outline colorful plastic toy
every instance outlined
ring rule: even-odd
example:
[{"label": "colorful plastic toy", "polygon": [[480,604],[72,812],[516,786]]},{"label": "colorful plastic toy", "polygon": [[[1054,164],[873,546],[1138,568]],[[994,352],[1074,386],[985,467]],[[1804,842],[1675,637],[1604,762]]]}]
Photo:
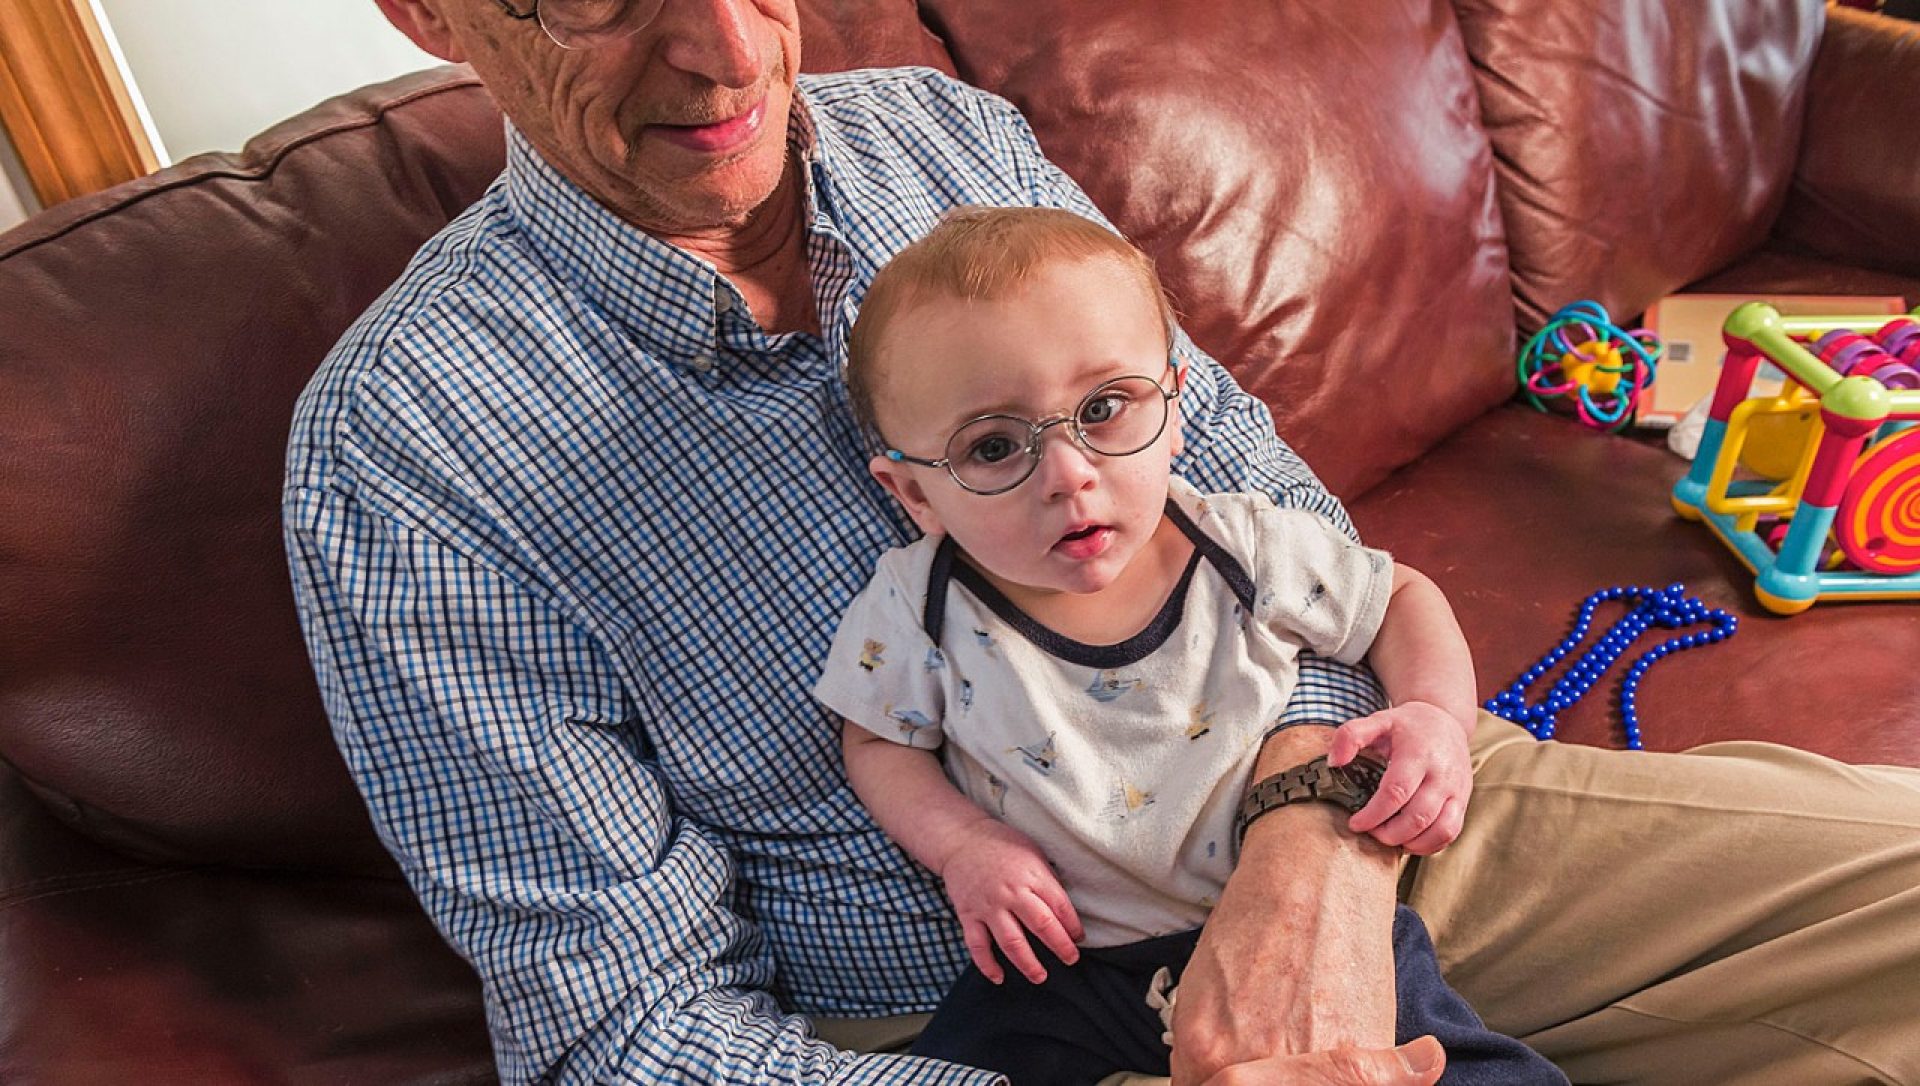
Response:
[{"label": "colorful plastic toy", "polygon": [[1578,301],[1563,307],[1523,346],[1516,367],[1525,398],[1539,410],[1548,410],[1547,401],[1570,397],[1576,416],[1589,427],[1616,432],[1630,424],[1640,398],[1656,378],[1656,363],[1665,351],[1657,336],[1645,329],[1625,330],[1613,323],[1603,307],[1592,301]]},{"label": "colorful plastic toy", "polygon": [[[1756,574],[1755,593],[1762,605],[1778,614],[1797,614],[1820,600],[1920,599],[1920,426],[1920,308],[1909,317],[1784,317],[1769,304],[1754,302],[1737,308],[1723,326],[1727,353],[1692,469],[1674,488],[1671,502],[1682,517],[1703,521]],[[1763,361],[1771,361],[1787,378],[1777,395],[1754,395],[1753,383]]]}]

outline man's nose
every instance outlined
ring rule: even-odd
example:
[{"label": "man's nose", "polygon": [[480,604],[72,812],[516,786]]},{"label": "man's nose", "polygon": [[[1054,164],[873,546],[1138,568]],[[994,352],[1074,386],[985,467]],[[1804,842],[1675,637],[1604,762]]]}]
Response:
[{"label": "man's nose", "polygon": [[666,60],[671,66],[725,87],[742,88],[752,87],[764,74],[762,41],[769,32],[768,19],[751,0],[667,0],[656,20]]},{"label": "man's nose", "polygon": [[1093,487],[1097,483],[1098,473],[1094,460],[1096,456],[1076,439],[1069,425],[1058,425],[1045,430],[1040,437],[1042,455],[1034,470],[1048,500],[1061,498]]}]

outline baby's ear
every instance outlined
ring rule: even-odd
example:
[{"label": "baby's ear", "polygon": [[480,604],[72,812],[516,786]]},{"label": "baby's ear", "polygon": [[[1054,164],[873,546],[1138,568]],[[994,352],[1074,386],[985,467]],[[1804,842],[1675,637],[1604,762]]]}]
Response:
[{"label": "baby's ear", "polygon": [[926,497],[920,481],[916,476],[916,466],[895,461],[883,455],[877,455],[870,460],[868,466],[871,474],[906,510],[913,521],[928,537],[943,534],[944,529]]}]

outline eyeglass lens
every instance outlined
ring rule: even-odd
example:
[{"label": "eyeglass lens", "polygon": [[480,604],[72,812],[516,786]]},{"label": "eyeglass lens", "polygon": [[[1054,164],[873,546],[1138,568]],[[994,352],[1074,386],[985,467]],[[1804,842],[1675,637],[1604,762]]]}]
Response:
[{"label": "eyeglass lens", "polygon": [[1063,421],[1089,450],[1108,456],[1125,456],[1141,451],[1158,437],[1168,417],[1167,394],[1150,377],[1130,376],[1103,383],[1082,400],[1073,417],[1036,424],[1015,416],[993,415],[970,421],[953,434],[946,447],[948,466],[955,478],[970,490],[989,493],[1013,488],[1030,476],[1043,452],[1043,429]]},{"label": "eyeglass lens", "polygon": [[541,25],[555,42],[567,48],[591,48],[621,40],[633,34],[655,19],[665,0],[541,0],[538,10]]}]

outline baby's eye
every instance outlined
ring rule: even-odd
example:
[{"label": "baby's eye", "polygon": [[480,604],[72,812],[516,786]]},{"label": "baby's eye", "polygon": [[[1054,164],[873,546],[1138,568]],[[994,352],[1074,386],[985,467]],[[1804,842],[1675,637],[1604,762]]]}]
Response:
[{"label": "baby's eye", "polygon": [[1001,434],[992,434],[975,441],[967,450],[967,460],[985,464],[996,464],[1022,452],[1020,444],[1008,436]]},{"label": "baby's eye", "polygon": [[1096,426],[1112,422],[1126,410],[1129,401],[1126,395],[1118,391],[1111,391],[1094,398],[1083,405],[1078,422],[1083,426]]}]

